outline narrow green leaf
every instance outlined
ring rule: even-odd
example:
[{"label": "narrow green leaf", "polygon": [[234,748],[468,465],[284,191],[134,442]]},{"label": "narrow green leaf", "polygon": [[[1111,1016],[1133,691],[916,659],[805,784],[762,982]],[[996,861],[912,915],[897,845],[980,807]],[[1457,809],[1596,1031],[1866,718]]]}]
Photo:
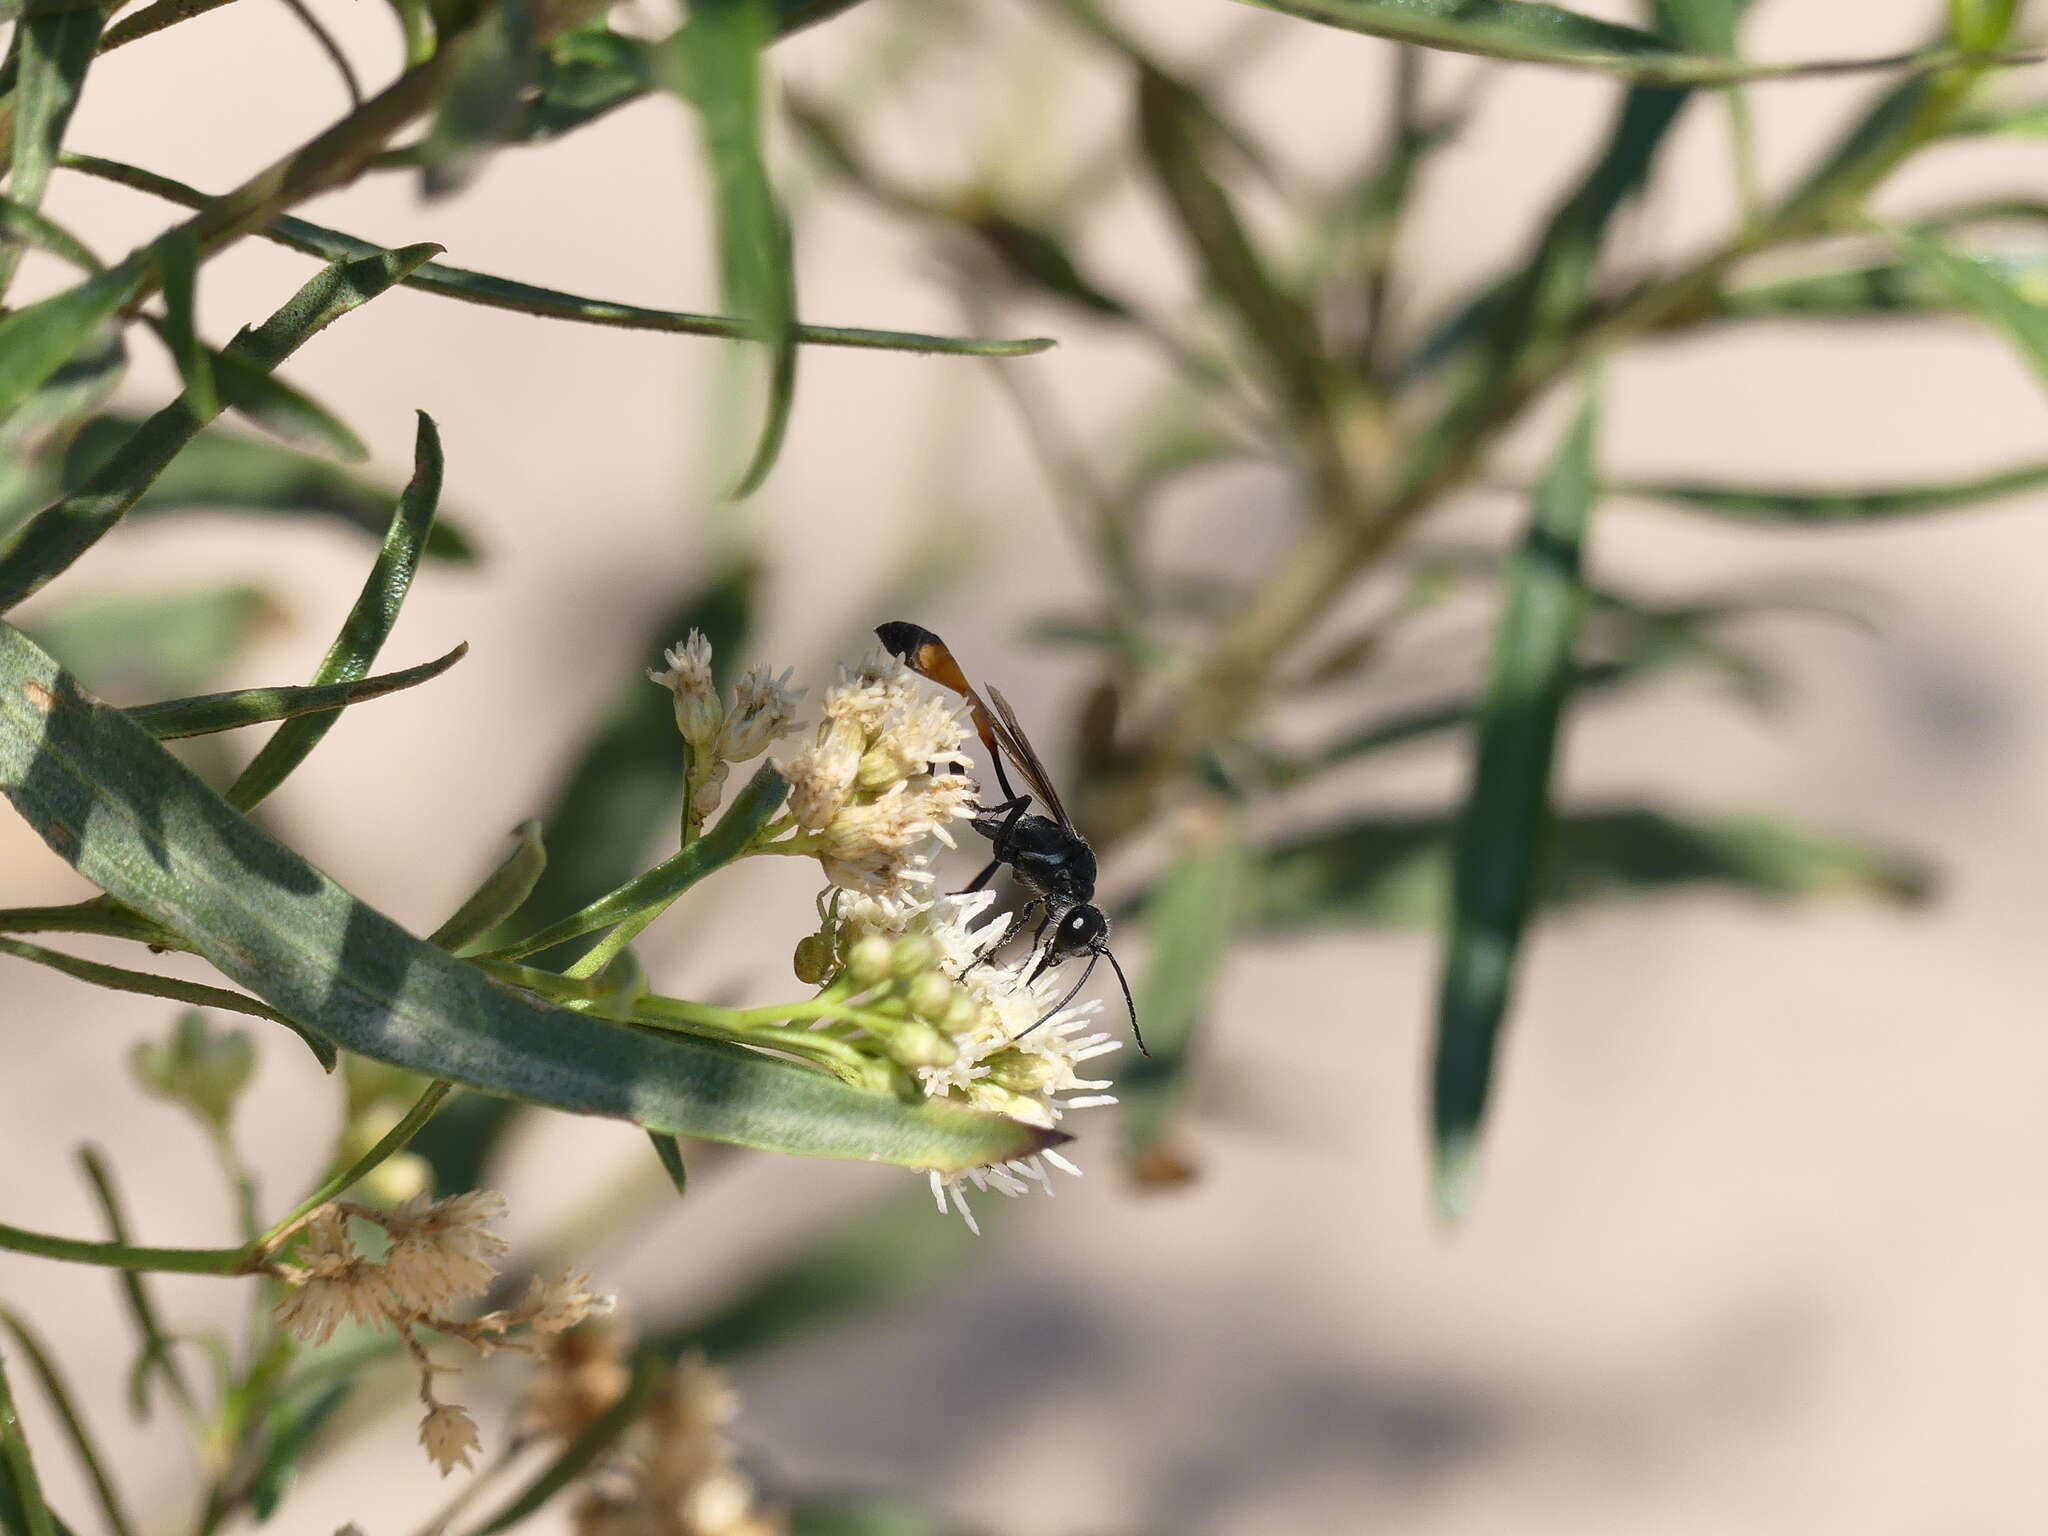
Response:
[{"label": "narrow green leaf", "polygon": [[248,1500],[259,1524],[272,1518],[290,1487],[303,1460],[333,1418],[348,1401],[357,1383],[344,1379],[325,1388],[302,1408],[276,1410],[267,1429],[262,1458],[248,1484]]},{"label": "narrow green leaf", "polygon": [[[37,6],[31,7],[17,26],[13,45],[19,70],[13,98],[14,120],[9,197],[13,203],[32,214],[40,208],[49,177],[99,43],[106,12],[99,6]],[[0,242],[0,296],[9,288],[20,258],[20,246]]]},{"label": "narrow green leaf", "polygon": [[[489,936],[492,948],[577,912],[645,869],[656,839],[666,832],[671,838],[681,808],[682,760],[671,695],[647,681],[647,667],[694,629],[702,630],[712,645],[715,681],[722,690],[738,678],[747,650],[758,598],[761,569],[745,556],[709,575],[702,585],[687,593],[642,636],[628,674],[620,680],[553,793],[542,819],[543,837],[552,854],[519,927]],[[555,970],[573,962],[588,945],[576,944],[535,956],[535,963]]]},{"label": "narrow green leaf", "polygon": [[551,141],[586,125],[655,89],[659,79],[658,57],[660,45],[612,31],[607,16],[576,26],[551,37],[538,61],[534,88],[508,138],[527,143]]},{"label": "narrow green leaf", "polygon": [[[170,1337],[164,1329],[142,1271],[122,1267],[117,1275],[126,1308],[138,1339],[137,1356],[128,1374],[130,1407],[137,1419],[148,1419],[150,1411],[148,1385],[152,1372],[160,1374],[168,1391],[189,1415],[198,1415],[198,1403],[173,1353]],[[78,1159],[102,1211],[113,1245],[127,1246],[130,1241],[128,1224],[110,1169],[96,1148],[87,1144],[78,1150]]]},{"label": "narrow green leaf", "polygon": [[1949,287],[1961,301],[2005,333],[2028,366],[2048,385],[2048,306],[2029,297],[1993,265],[1964,254],[1928,236],[1897,229],[1891,235],[1907,258]]},{"label": "narrow green leaf", "polygon": [[[1952,311],[1958,306],[1953,292],[1920,269],[1904,262],[1875,262],[1736,285],[1712,295],[1702,313],[1685,320],[1734,321],[1773,320],[1856,321]],[[2048,283],[2048,259],[1997,257],[2015,282]]]},{"label": "narrow green leaf", "polygon": [[48,610],[31,630],[35,640],[103,697],[122,703],[197,692],[220,675],[279,614],[275,602],[260,589],[241,585],[166,592],[80,597]]},{"label": "narrow green leaf", "polygon": [[904,1499],[870,1492],[806,1497],[789,1510],[788,1536],[978,1536],[980,1534]]},{"label": "narrow green leaf", "polygon": [[103,272],[106,266],[81,239],[38,210],[29,208],[9,197],[0,197],[0,244],[28,246],[42,250],[90,275]]},{"label": "narrow green leaf", "polygon": [[2048,103],[2037,102],[1990,105],[1958,115],[1949,126],[1949,132],[1958,136],[2009,136],[2030,139],[2048,138]]},{"label": "narrow green leaf", "polygon": [[488,951],[492,958],[511,959],[560,946],[618,924],[650,908],[667,905],[697,881],[744,853],[752,837],[781,806],[788,788],[771,763],[759,767],[718,823],[667,859],[560,920],[509,944]]},{"label": "narrow green leaf", "polygon": [[681,1196],[687,1193],[688,1176],[679,1141],[673,1136],[650,1132],[649,1139],[658,1158],[677,1195]]},{"label": "narrow green leaf", "polygon": [[181,229],[172,231],[152,247],[159,266],[161,291],[166,309],[165,338],[184,382],[185,400],[191,412],[203,419],[210,419],[221,410],[221,398],[215,387],[210,351],[200,339],[196,317],[197,246],[189,233]]},{"label": "narrow green leaf", "polygon": [[[148,419],[78,490],[40,512],[0,553],[0,612],[5,612],[72,564],[137,503],[151,483],[206,423],[182,397]],[[322,270],[261,326],[241,333],[223,350],[267,373],[324,327],[383,292],[441,249],[434,245],[417,245],[383,255],[337,262]],[[23,375],[10,366],[9,328],[82,291],[77,289],[0,321],[0,401],[7,403],[7,382]],[[115,285],[105,312],[119,301],[127,280],[118,270],[97,281]],[[63,360],[61,355],[35,381],[48,377]]]},{"label": "narrow green leaf", "polygon": [[624,1392],[536,1474],[512,1499],[471,1532],[469,1536],[490,1536],[518,1525],[541,1509],[557,1494],[589,1470],[612,1449],[633,1424],[644,1403],[668,1372],[666,1364],[653,1351],[643,1351],[634,1360],[632,1375]]},{"label": "narrow green leaf", "polygon": [[128,714],[159,740],[176,739],[335,710],[409,688],[439,676],[467,654],[466,641],[437,659],[398,671],[348,681],[304,687],[250,688],[129,707]]},{"label": "narrow green leaf", "polygon": [[[1719,888],[1761,899],[1787,901],[1846,891],[1909,904],[1924,899],[1933,883],[1923,860],[1852,837],[1790,826],[1767,817],[1681,816],[1650,808],[1628,807],[1575,813],[1559,817],[1539,874],[1538,896],[1545,906],[1566,907],[1642,896],[1660,890]],[[1437,926],[1448,910],[1454,822],[1431,811],[1360,818],[1292,837],[1264,851],[1244,914],[1247,933],[1284,938],[1319,931]]]},{"label": "narrow green leaf", "polygon": [[762,342],[766,359],[766,402],[757,444],[732,493],[742,499],[758,488],[778,457],[793,403],[798,348],[794,259],[786,213],[775,194],[768,171],[762,134],[761,57],[775,31],[769,0],[687,0],[689,23],[678,35],[681,69],[702,123],[705,158],[714,189],[717,212],[722,301]]},{"label": "narrow green leaf", "polygon": [[1235,911],[1251,873],[1234,829],[1221,821],[1172,862],[1146,906],[1150,956],[1136,992],[1137,1012],[1149,1054],[1124,1061],[1115,1074],[1127,1163],[1140,1171],[1161,1150],[1184,1106],[1212,993],[1235,935]]},{"label": "narrow green leaf", "polygon": [[502,0],[474,27],[450,45],[456,53],[450,78],[437,100],[432,120],[417,149],[424,195],[434,199],[462,189],[475,178],[490,150],[510,137],[521,114],[522,101],[532,93],[538,68],[535,16],[529,0]]},{"label": "narrow green leaf", "polygon": [[252,424],[262,427],[287,443],[316,450],[354,463],[368,459],[370,452],[358,434],[328,408],[278,376],[258,368],[231,353],[216,353],[208,349],[213,377],[225,404]]},{"label": "narrow green leaf", "polygon": [[[762,330],[748,319],[655,309],[582,296],[429,261],[403,280],[407,286],[464,302],[595,325],[735,340],[759,340]],[[1048,338],[1002,339],[961,338],[872,329],[797,324],[794,334],[804,344],[970,356],[1021,356],[1042,352],[1055,344]],[[286,215],[253,233],[282,245],[330,260],[376,255],[383,249],[364,240]],[[208,205],[208,195],[155,173],[95,157],[66,155],[64,165],[197,209]]]},{"label": "narrow green leaf", "polygon": [[[438,504],[443,473],[443,459],[438,433],[431,418],[420,411],[416,435],[414,476],[400,500],[379,554],[352,609],[312,679],[314,687],[364,679],[394,625],[410,585]],[[227,791],[228,801],[244,811],[259,803],[296,768],[340,718],[339,707],[294,717],[281,726]]]},{"label": "narrow green leaf", "polygon": [[4,548],[19,523],[61,489],[70,446],[121,381],[128,359],[119,327],[110,322],[90,335],[83,346],[0,422],[0,548]]},{"label": "narrow green leaf", "polygon": [[[1266,9],[1373,36],[1440,49],[1504,59],[1578,67],[1632,71],[1652,66],[1680,67],[1687,61],[1664,38],[1641,29],[1600,21],[1557,6],[1525,0],[1245,0]],[[1692,60],[1695,65],[1720,61]]]},{"label": "narrow green leaf", "polygon": [[[179,932],[231,980],[347,1049],[413,1071],[576,1113],[612,1116],[655,1130],[804,1155],[841,1156],[952,1170],[1021,1156],[1065,1138],[977,1111],[853,1088],[822,1072],[686,1034],[655,1035],[547,1004],[483,976],[355,898],[222,800],[122,713],[96,702],[18,631],[0,624],[0,790],[57,854],[110,895]],[[738,811],[737,803],[700,842],[711,842]]]},{"label": "narrow green leaf", "polygon": [[[920,1189],[867,1204],[822,1235],[815,1235],[708,1311],[663,1324],[648,1341],[648,1347],[673,1357],[698,1349],[722,1363],[790,1345],[802,1337],[886,1307],[911,1305],[988,1250],[956,1219],[942,1218],[925,1192]],[[985,1225],[1009,1203],[989,1200],[978,1215]]]},{"label": "narrow green leaf", "polygon": [[79,284],[0,318],[0,421],[9,417],[66,365],[90,347],[99,328],[112,317],[125,298],[133,278],[130,269],[123,267],[98,274]]},{"label": "narrow green leaf", "polygon": [[1411,483],[1423,483],[1445,466],[1468,456],[1518,390],[1540,377],[1582,325],[1595,298],[1595,283],[1614,219],[1646,186],[1660,153],[1692,92],[1684,89],[1637,84],[1624,94],[1601,152],[1554,209],[1528,254],[1507,274],[1493,281],[1424,338],[1398,372],[1410,379],[1455,356],[1460,362],[1443,415],[1415,444],[1405,475]]},{"label": "narrow green leaf", "polygon": [[492,930],[511,920],[526,903],[545,873],[547,862],[540,821],[528,820],[515,829],[516,846],[506,859],[484,880],[464,903],[428,937],[428,942],[457,953]]},{"label": "narrow green leaf", "polygon": [[14,1335],[15,1340],[35,1371],[42,1388],[63,1425],[93,1487],[108,1529],[116,1536],[129,1536],[132,1526],[93,1439],[50,1351],[25,1317],[0,1304],[0,1322]]},{"label": "narrow green leaf", "polygon": [[0,1357],[0,1463],[4,1463],[8,1476],[12,1500],[20,1508],[20,1529],[26,1536],[55,1536],[55,1525],[50,1511],[44,1500],[23,1425],[11,1391],[5,1367],[4,1357]]},{"label": "narrow green leaf", "polygon": [[1137,102],[1139,137],[1145,159],[1213,293],[1230,310],[1246,343],[1261,357],[1274,392],[1290,416],[1317,437],[1321,457],[1331,452],[1328,368],[1313,316],[1303,302],[1280,285],[1250,237],[1226,190],[1209,168],[1203,113],[1188,88],[1149,66],[1139,68]]},{"label": "narrow green leaf", "polygon": [[[372,481],[313,456],[214,425],[196,435],[150,485],[128,514],[137,517],[175,511],[238,511],[284,514],[327,514],[382,539],[401,488]],[[64,466],[63,483],[74,489],[100,469],[141,424],[137,418],[112,413],[90,421],[78,433]],[[444,515],[437,517],[423,553],[430,558],[470,564],[478,557],[471,539],[448,523]]]},{"label": "narrow green leaf", "polygon": [[99,987],[219,1009],[282,1024],[300,1037],[326,1071],[332,1071],[338,1059],[332,1043],[306,1030],[293,1019],[255,999],[230,990],[91,961],[9,938],[0,937],[0,952],[39,964]]},{"label": "narrow green leaf", "polygon": [[1458,827],[1450,923],[1442,975],[1433,1079],[1432,1115],[1438,1200],[1447,1215],[1462,1208],[1491,1081],[1496,1041],[1510,1001],[1516,956],[1533,902],[1538,851],[1550,819],[1550,783],[1557,733],[1568,698],[1574,643],[1585,599],[1580,550],[1597,493],[1594,478],[1595,399],[1590,390],[1534,495],[1528,529],[1510,569],[1468,791]]},{"label": "narrow green leaf", "polygon": [[1966,509],[2048,487],[2048,463],[2036,463],[1962,480],[1863,488],[1814,488],[1747,486],[1693,482],[1625,482],[1609,486],[1610,494],[1668,502],[1728,520],[1768,526],[1856,526],[1919,514]]},{"label": "narrow green leaf", "polygon": [[[750,559],[740,558],[713,574],[702,587],[685,595],[641,640],[636,656],[549,799],[540,834],[551,855],[516,923],[509,919],[467,947],[488,950],[575,912],[643,870],[658,837],[672,833],[681,805],[682,767],[670,696],[647,681],[647,664],[694,629],[702,629],[713,645],[715,678],[722,689],[738,677],[752,623],[760,571]],[[477,1188],[493,1150],[515,1120],[520,1106],[508,1100],[461,1094],[417,1139],[412,1150],[433,1166],[436,1189],[450,1191]],[[534,963],[558,970],[580,958],[594,940],[584,938],[533,957]]]}]

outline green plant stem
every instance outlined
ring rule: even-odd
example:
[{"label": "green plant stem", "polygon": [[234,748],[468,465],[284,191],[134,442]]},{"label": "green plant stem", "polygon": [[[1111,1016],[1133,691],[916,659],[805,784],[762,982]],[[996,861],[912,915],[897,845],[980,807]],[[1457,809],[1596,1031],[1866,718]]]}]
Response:
[{"label": "green plant stem", "polygon": [[155,0],[155,2],[107,29],[100,41],[99,50],[101,54],[156,33],[178,23],[205,14],[228,4],[231,0]]},{"label": "green plant stem", "polygon": [[[127,1270],[119,1276],[123,1295],[142,1345],[133,1377],[134,1408],[139,1417],[146,1408],[146,1371],[153,1366],[160,1371],[187,1424],[196,1432],[205,1422],[198,1401],[171,1351],[171,1341],[161,1324],[147,1286],[141,1274]],[[95,1147],[86,1144],[79,1149],[78,1158],[99,1203],[114,1243],[127,1245],[128,1226],[110,1169]]]},{"label": "green plant stem", "polygon": [[270,1253],[315,1211],[330,1202],[406,1146],[428,1122],[452,1089],[452,1083],[439,1079],[428,1086],[404,1117],[360,1158],[327,1178],[282,1220],[253,1240],[251,1247],[262,1255]]},{"label": "green plant stem", "polygon": [[226,1125],[207,1122],[207,1132],[217,1161],[234,1194],[238,1234],[245,1245],[255,1242],[260,1231],[257,1209],[257,1187],[254,1177],[235,1144],[232,1134]]},{"label": "green plant stem", "polygon": [[120,1498],[72,1396],[48,1349],[26,1318],[4,1305],[0,1305],[0,1321],[12,1334],[34,1368],[46,1396],[65,1427],[75,1451],[92,1484],[108,1529],[116,1536],[131,1536],[133,1529]]},{"label": "green plant stem", "polygon": [[1923,96],[1897,126],[1845,147],[1816,174],[1795,187],[1759,226],[1739,231],[1725,246],[1674,273],[1644,280],[1561,341],[1542,347],[1531,361],[1488,383],[1477,401],[1452,407],[1413,454],[1403,477],[1382,503],[1360,518],[1320,518],[1256,589],[1222,633],[1189,682],[1152,722],[1130,771],[1102,794],[1094,829],[1105,843],[1127,834],[1149,816],[1161,793],[1205,743],[1232,729],[1259,700],[1276,669],[1363,573],[1377,564],[1416,519],[1480,471],[1483,448],[1539,395],[1586,360],[1638,335],[1671,327],[1689,314],[1700,313],[1734,264],[1771,246],[1832,232],[1864,194],[1911,152],[1936,136],[1981,72],[1974,66],[1925,84]]},{"label": "green plant stem", "polygon": [[224,1249],[157,1248],[66,1238],[0,1223],[0,1248],[42,1257],[127,1270],[229,1276],[247,1274],[254,1269],[249,1250],[241,1247]]},{"label": "green plant stem", "polygon": [[56,1536],[51,1513],[42,1495],[32,1456],[8,1382],[4,1362],[0,1360],[0,1461],[5,1461],[14,1493],[27,1523],[23,1536]]}]

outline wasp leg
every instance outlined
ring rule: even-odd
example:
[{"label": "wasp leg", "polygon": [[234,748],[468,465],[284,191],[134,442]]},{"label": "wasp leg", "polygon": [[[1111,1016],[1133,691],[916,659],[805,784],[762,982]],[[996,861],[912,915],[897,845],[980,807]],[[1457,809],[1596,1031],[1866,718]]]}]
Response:
[{"label": "wasp leg", "polygon": [[980,891],[1002,866],[1003,861],[999,858],[993,860],[962,890],[953,894],[960,895],[970,894]]},{"label": "wasp leg", "polygon": [[963,977],[981,965],[993,959],[1002,949],[1006,947],[1042,904],[1039,898],[1033,897],[1011,915],[1009,923],[999,940],[985,949],[960,972]]}]

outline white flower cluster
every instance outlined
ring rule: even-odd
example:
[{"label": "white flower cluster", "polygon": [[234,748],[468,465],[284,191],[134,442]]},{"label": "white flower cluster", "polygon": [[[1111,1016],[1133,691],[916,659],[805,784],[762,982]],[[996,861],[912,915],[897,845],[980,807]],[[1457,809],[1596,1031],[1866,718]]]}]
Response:
[{"label": "white flower cluster", "polygon": [[[293,1260],[270,1266],[288,1287],[273,1315],[287,1333],[313,1344],[326,1343],[344,1322],[397,1333],[421,1371],[420,1396],[428,1411],[419,1429],[422,1445],[443,1474],[466,1464],[479,1443],[475,1423],[460,1405],[440,1403],[431,1386],[436,1372],[415,1332],[425,1327],[461,1338],[485,1356],[498,1348],[533,1348],[532,1335],[556,1335],[611,1310],[613,1298],[592,1291],[589,1275],[568,1272],[549,1282],[536,1277],[517,1306],[463,1321],[447,1315],[449,1308],[482,1296],[496,1277],[496,1262],[508,1245],[488,1224],[507,1212],[503,1195],[483,1190],[439,1200],[416,1198],[391,1211],[337,1202],[315,1211],[298,1234]],[[381,1261],[364,1255],[348,1228],[352,1217],[382,1229],[390,1242]]]},{"label": "white flower cluster", "polygon": [[677,728],[696,754],[692,767],[691,824],[700,824],[719,803],[731,764],[752,759],[798,727],[794,712],[805,691],[788,687],[794,670],[786,668],[778,678],[765,666],[752,666],[737,683],[729,709],[719,693],[713,677],[711,643],[701,631],[693,629],[682,644],[666,651],[667,671],[648,671],[650,680],[672,691]]},{"label": "white flower cluster", "polygon": [[[1054,977],[1027,980],[1030,958],[1008,966],[985,958],[1007,929],[1007,919],[987,916],[995,895],[987,891],[923,901],[843,900],[838,914],[840,935],[852,945],[870,938],[930,946],[932,972],[949,983],[953,998],[935,1022],[946,1048],[927,1052],[913,1069],[929,1098],[948,1098],[1045,1128],[1053,1128],[1068,1111],[1116,1103],[1109,1080],[1082,1077],[1082,1064],[1122,1047],[1113,1035],[1090,1028],[1101,1005],[1095,999],[1050,1013],[1060,988]],[[967,1187],[1014,1197],[1040,1190],[1052,1193],[1051,1168],[1079,1176],[1079,1167],[1050,1148],[1030,1157],[955,1173],[929,1172],[934,1195],[942,1211],[950,1205],[978,1233],[966,1196]]]},{"label": "white flower cluster", "polygon": [[838,683],[825,694],[822,719],[811,743],[776,766],[790,783],[789,809],[802,835],[805,850],[816,853],[832,886],[894,902],[913,901],[934,878],[927,866],[934,841],[954,846],[948,823],[972,816],[976,789],[962,747],[966,734],[958,704],[920,690],[912,673],[894,658],[878,653],[858,669],[843,669]]},{"label": "white flower cluster", "polygon": [[[570,1511],[574,1536],[786,1536],[787,1523],[779,1512],[760,1506],[755,1489],[740,1466],[728,1429],[740,1406],[728,1378],[698,1355],[686,1355],[673,1365],[644,1400],[632,1424],[585,1474],[582,1494]],[[552,1341],[547,1362],[527,1394],[525,1420],[529,1431],[565,1443],[572,1442],[623,1396],[632,1377],[617,1330],[602,1325]]]}]

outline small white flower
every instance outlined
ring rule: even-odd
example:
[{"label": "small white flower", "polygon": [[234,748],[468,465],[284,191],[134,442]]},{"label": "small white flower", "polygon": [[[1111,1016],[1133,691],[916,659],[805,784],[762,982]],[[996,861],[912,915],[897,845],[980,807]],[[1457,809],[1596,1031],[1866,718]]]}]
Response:
[{"label": "small white flower", "polygon": [[786,669],[778,679],[764,665],[750,667],[736,686],[733,707],[720,730],[716,750],[719,758],[729,761],[745,761],[758,755],[783,736],[797,729],[795,710],[805,691],[788,687],[794,669]]},{"label": "small white flower", "polygon": [[565,1272],[550,1282],[534,1276],[519,1311],[536,1331],[553,1334],[564,1332],[590,1319],[608,1315],[616,1305],[615,1296],[591,1290],[591,1278],[587,1273]]},{"label": "small white flower", "polygon": [[348,1232],[346,1215],[337,1210],[327,1210],[314,1217],[302,1234],[296,1256],[299,1263],[281,1268],[290,1289],[276,1304],[273,1315],[281,1328],[304,1342],[325,1344],[340,1325],[348,1321],[379,1328],[387,1321],[391,1298],[384,1269],[361,1256]]},{"label": "small white flower", "polygon": [[453,1303],[485,1294],[496,1275],[496,1259],[508,1251],[509,1244],[485,1224],[505,1216],[505,1197],[493,1191],[476,1191],[437,1201],[418,1196],[390,1214],[385,1223],[393,1242],[384,1264],[385,1276],[397,1305],[420,1312],[441,1312]]},{"label": "small white flower", "polygon": [[437,1466],[444,1477],[459,1466],[467,1470],[470,1455],[478,1449],[480,1442],[476,1425],[463,1408],[452,1404],[434,1404],[420,1425],[419,1439],[428,1456]]},{"label": "small white flower", "polygon": [[692,630],[683,644],[664,653],[670,668],[665,672],[649,671],[649,679],[673,692],[677,728],[693,747],[702,748],[711,742],[719,731],[724,709],[713,680],[711,643],[701,630]]}]

